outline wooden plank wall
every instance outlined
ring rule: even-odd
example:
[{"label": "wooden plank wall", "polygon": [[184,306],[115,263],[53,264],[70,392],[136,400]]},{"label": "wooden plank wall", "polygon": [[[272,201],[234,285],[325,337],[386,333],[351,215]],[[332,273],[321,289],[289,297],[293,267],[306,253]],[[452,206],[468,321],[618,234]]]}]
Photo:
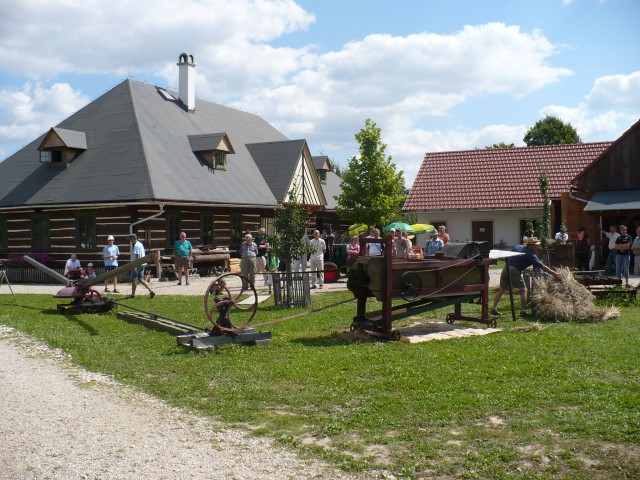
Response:
[{"label": "wooden plank wall", "polygon": [[635,127],[625,135],[612,147],[610,151],[595,164],[588,168],[578,181],[579,190],[588,191],[617,190],[635,190],[640,189],[640,154],[640,121]]},{"label": "wooden plank wall", "polygon": [[[109,235],[113,235],[121,252],[120,260],[126,262],[130,259],[130,250],[128,237],[130,224],[159,212],[158,208],[149,206],[133,207],[111,207],[86,209],[86,213],[95,213],[96,223],[96,247],[89,249],[76,248],[76,225],[75,216],[79,209],[43,209],[41,213],[49,214],[51,234],[51,248],[44,253],[51,253],[55,258],[57,267],[62,267],[72,253],[76,253],[83,264],[93,262],[102,265],[101,253]],[[241,242],[231,242],[231,215],[240,215],[242,219],[242,232],[256,234],[260,227],[261,215],[253,210],[229,210],[188,207],[183,209],[175,210],[181,214],[181,228],[194,245],[201,245],[200,228],[200,213],[212,213],[214,217],[214,247],[228,247],[232,256],[236,255]],[[0,257],[4,258],[9,254],[25,254],[33,251],[31,244],[31,216],[34,210],[0,212],[7,220],[8,251],[0,252]],[[134,226],[135,231],[147,250],[155,250],[165,254],[170,252],[166,247],[166,216],[161,215]],[[273,211],[264,210],[261,214],[272,217]],[[171,243],[178,239],[171,239]]]}]

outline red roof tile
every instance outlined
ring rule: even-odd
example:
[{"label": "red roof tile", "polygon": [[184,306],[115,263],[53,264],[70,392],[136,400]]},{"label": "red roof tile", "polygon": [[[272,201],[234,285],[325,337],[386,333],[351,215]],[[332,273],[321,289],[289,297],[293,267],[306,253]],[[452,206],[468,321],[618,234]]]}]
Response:
[{"label": "red roof tile", "polygon": [[539,174],[545,173],[549,179],[549,197],[553,199],[569,189],[570,181],[612,144],[612,142],[591,143],[500,149],[482,149],[463,151],[430,153],[426,155],[408,196],[403,209],[411,211],[426,211],[472,209],[522,208],[541,206],[542,201],[538,181]]}]

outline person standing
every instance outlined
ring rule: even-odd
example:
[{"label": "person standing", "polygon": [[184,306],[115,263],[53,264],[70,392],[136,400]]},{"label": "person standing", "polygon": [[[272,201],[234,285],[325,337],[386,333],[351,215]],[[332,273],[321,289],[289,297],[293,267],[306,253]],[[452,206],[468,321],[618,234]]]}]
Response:
[{"label": "person standing", "polygon": [[396,254],[396,258],[408,258],[409,247],[405,232],[399,229],[396,232],[396,237],[394,241]]},{"label": "person standing", "polygon": [[75,280],[80,279],[82,275],[81,270],[82,272],[81,262],[77,259],[77,254],[73,253],[67,261],[65,265],[64,276],[70,279]]},{"label": "person standing", "polygon": [[263,274],[263,280],[266,284],[267,278],[267,267],[266,256],[268,245],[266,241],[265,234],[266,232],[264,228],[260,228],[257,235],[254,240],[258,248],[258,252],[256,258],[256,274]]},{"label": "person standing", "polygon": [[311,281],[312,283],[311,288],[315,290],[317,281],[319,284],[318,288],[322,289],[324,281],[324,255],[326,251],[326,243],[320,236],[319,230],[314,230],[313,235],[313,239],[309,242],[312,249],[310,265],[311,269]]},{"label": "person standing", "polygon": [[589,239],[589,236],[586,232],[586,227],[580,227],[577,237],[575,249],[576,268],[580,271],[585,271],[589,270],[589,263],[591,251],[591,247]]},{"label": "person standing", "polygon": [[629,288],[629,270],[631,250],[633,240],[631,236],[627,234],[627,227],[624,225],[620,225],[620,234],[616,239],[614,247],[616,251],[615,261],[616,259],[616,277],[621,281],[623,276],[625,279],[625,286]]},{"label": "person standing", "polygon": [[621,235],[617,231],[616,225],[611,225],[608,232],[603,230],[602,233],[607,236],[609,240],[608,245],[609,252],[605,264],[605,274],[609,276],[613,276],[616,270],[616,259],[617,251],[615,247],[616,240]]},{"label": "person standing", "polygon": [[439,237],[442,241],[444,246],[445,245],[450,242],[450,237],[448,233],[446,233],[446,228],[443,224],[438,227],[438,239]]},{"label": "person standing", "polygon": [[[132,292],[129,298],[135,298],[136,291],[138,283],[142,284],[149,292],[149,297],[154,299],[155,293],[145,279],[144,275],[146,264],[143,264],[131,269]],[[137,240],[137,235],[133,233],[129,235],[129,239],[132,246],[132,262],[140,259],[145,256],[145,250],[143,244]]]},{"label": "person standing", "polygon": [[520,289],[520,303],[521,307],[520,315],[525,317],[526,313],[525,309],[528,290],[522,276],[523,271],[531,265],[535,265],[559,281],[561,278],[558,273],[543,264],[537,256],[540,246],[539,240],[535,237],[528,237],[525,245],[518,245],[511,249],[512,252],[517,252],[525,255],[511,257],[509,261],[509,271],[506,265],[503,269],[500,278],[500,284],[499,289],[494,299],[493,306],[490,312],[493,315],[502,315],[496,309],[500,299],[506,289],[509,288],[508,281],[510,272],[512,287]]},{"label": "person standing", "polygon": [[[368,255],[371,256],[382,256],[384,252],[384,243],[379,243],[367,243]],[[376,240],[380,240],[380,231],[376,228],[372,228],[370,232],[371,234],[369,238],[375,239]]]},{"label": "person standing", "polygon": [[183,273],[185,278],[185,284],[190,286],[189,279],[189,264],[191,257],[193,247],[189,240],[186,239],[186,232],[180,232],[179,239],[174,244],[174,263],[176,272],[178,279],[178,286],[182,285],[182,279]]},{"label": "person standing", "polygon": [[[245,239],[240,248],[241,262],[240,261],[241,274],[248,278],[252,288],[255,282],[256,264],[256,259],[258,252],[257,244],[254,242],[251,234],[246,234],[244,238]],[[248,287],[243,284],[244,289]]]},{"label": "person standing", "polygon": [[636,226],[636,236],[632,244],[632,252],[634,256],[634,275],[640,275],[640,226]]},{"label": "person standing", "polygon": [[[118,258],[120,254],[119,249],[115,244],[115,238],[110,234],[107,239],[107,245],[103,246],[102,256],[105,267],[105,272],[109,272],[116,269],[118,266]],[[112,276],[113,290],[114,293],[120,293],[117,289],[117,275]],[[104,283],[104,291],[109,292],[108,284],[110,280],[106,279]]]},{"label": "person standing", "polygon": [[426,243],[425,248],[425,255],[432,255],[441,250],[444,246],[443,242],[438,235],[438,231],[432,230],[430,233],[430,240]]}]

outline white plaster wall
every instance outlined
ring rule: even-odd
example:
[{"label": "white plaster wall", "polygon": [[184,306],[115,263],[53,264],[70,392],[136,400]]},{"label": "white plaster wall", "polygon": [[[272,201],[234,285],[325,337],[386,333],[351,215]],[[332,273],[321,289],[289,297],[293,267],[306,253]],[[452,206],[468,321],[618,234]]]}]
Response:
[{"label": "white plaster wall", "polygon": [[[437,226],[435,222],[441,220],[447,222],[447,231],[453,241],[464,242],[471,241],[471,222],[475,220],[492,221],[494,233],[493,244],[498,244],[502,240],[508,246],[513,246],[521,243],[519,223],[527,218],[527,212],[530,219],[537,219],[540,212],[538,208],[530,210],[493,210],[471,211],[441,212],[417,212],[418,223],[431,223]],[[418,235],[417,241],[423,245],[428,239],[427,235]]]}]

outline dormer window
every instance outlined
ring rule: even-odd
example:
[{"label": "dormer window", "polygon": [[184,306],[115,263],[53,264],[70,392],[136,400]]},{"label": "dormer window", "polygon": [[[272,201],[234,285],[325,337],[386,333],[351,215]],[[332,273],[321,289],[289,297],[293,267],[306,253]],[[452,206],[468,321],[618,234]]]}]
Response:
[{"label": "dormer window", "polygon": [[217,133],[213,134],[189,135],[188,139],[193,152],[200,158],[204,160],[211,170],[227,170],[227,155],[236,153],[233,148],[226,133]]},{"label": "dormer window", "polygon": [[320,180],[322,183],[326,183],[326,170],[318,170],[317,172]]},{"label": "dormer window", "polygon": [[50,151],[40,151],[40,163],[62,163],[62,150],[52,150]]},{"label": "dormer window", "polygon": [[86,133],[82,132],[53,127],[45,136],[38,148],[40,163],[47,163],[51,165],[61,165],[65,167],[78,157],[81,153],[87,149]]},{"label": "dormer window", "polygon": [[213,168],[219,169],[226,170],[226,153],[224,152],[215,152],[215,167]]}]

